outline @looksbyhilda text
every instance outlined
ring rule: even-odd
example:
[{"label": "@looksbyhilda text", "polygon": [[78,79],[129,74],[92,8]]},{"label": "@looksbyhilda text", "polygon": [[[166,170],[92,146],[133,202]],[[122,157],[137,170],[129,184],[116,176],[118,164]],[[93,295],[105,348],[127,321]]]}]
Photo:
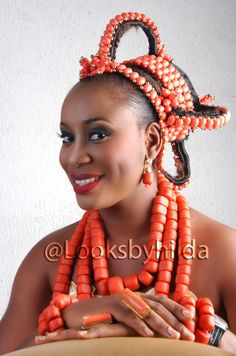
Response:
[{"label": "@looksbyhilda text", "polygon": [[[157,240],[151,245],[142,245],[135,243],[133,239],[128,239],[126,244],[115,244],[111,245],[108,239],[104,245],[95,245],[90,248],[83,244],[77,248],[75,252],[72,251],[68,240],[65,240],[63,244],[57,242],[53,242],[47,245],[44,251],[45,258],[49,261],[55,262],[59,260],[62,255],[63,255],[65,259],[72,259],[77,258],[82,259],[86,259],[90,256],[95,259],[99,259],[104,257],[107,259],[113,258],[114,259],[135,259],[144,258],[144,264],[151,260],[159,259],[160,256],[165,259],[170,260],[174,259],[176,247],[175,245],[175,241],[170,241],[162,242]],[[193,238],[190,243],[187,243],[178,247],[176,252],[180,255],[187,259],[196,259],[205,260],[209,258],[209,253],[207,245],[197,245],[195,239]]]}]

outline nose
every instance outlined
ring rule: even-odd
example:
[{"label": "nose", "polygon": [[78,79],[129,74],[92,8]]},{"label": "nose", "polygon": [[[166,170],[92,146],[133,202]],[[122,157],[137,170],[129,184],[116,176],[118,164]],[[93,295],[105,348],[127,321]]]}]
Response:
[{"label": "nose", "polygon": [[71,145],[67,155],[67,162],[70,167],[77,167],[77,168],[84,164],[90,163],[92,159],[87,149],[87,147],[84,143],[83,145],[78,139],[77,142],[75,140],[74,144]]}]

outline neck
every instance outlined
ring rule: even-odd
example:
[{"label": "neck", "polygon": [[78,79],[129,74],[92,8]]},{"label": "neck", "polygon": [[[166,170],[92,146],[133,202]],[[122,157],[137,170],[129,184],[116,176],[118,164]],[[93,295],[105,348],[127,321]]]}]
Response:
[{"label": "neck", "polygon": [[151,217],[153,201],[157,193],[157,183],[155,179],[150,187],[145,187],[143,183],[140,183],[135,192],[130,196],[111,207],[100,210],[100,214],[103,220],[105,228],[106,239],[109,239],[111,243],[121,244],[125,242],[129,239],[132,239],[138,242],[146,241],[148,237],[150,228]]}]

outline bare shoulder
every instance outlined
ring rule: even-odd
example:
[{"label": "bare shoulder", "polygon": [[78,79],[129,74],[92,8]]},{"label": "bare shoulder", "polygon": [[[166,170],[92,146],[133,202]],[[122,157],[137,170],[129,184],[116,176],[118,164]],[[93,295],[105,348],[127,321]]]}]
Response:
[{"label": "bare shoulder", "polygon": [[[49,233],[49,234],[44,237],[37,242],[30,252],[30,253],[34,252],[36,258],[38,258],[44,260],[45,262],[50,261],[50,246],[52,249],[51,253],[56,253],[56,249],[59,253],[60,246],[62,248],[64,244],[65,240],[69,240],[79,222],[80,221],[76,221],[76,222]],[[49,253],[48,257],[47,253]]]},{"label": "bare shoulder", "polygon": [[40,240],[35,246],[37,258],[39,259],[43,267],[49,283],[51,289],[52,291],[58,267],[61,255],[65,253],[65,247],[66,249],[65,241],[69,241],[76,227],[80,221],[77,221],[73,223],[50,233]]},{"label": "bare shoulder", "polygon": [[193,236],[199,244],[204,244],[208,246],[214,254],[215,258],[219,261],[227,256],[227,260],[231,261],[231,257],[235,259],[236,251],[236,230],[195,210],[194,209],[190,209],[192,225]]}]

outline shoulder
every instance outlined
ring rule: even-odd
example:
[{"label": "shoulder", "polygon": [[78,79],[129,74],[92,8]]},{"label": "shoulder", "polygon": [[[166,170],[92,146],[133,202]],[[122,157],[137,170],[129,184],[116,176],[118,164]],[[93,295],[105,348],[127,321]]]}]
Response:
[{"label": "shoulder", "polygon": [[222,238],[224,237],[225,238],[224,242],[228,244],[230,242],[234,241],[236,238],[236,230],[224,224],[205,215],[194,209],[190,208],[190,212],[192,225],[193,233],[209,240],[211,237],[211,240],[218,243],[222,243],[223,242]]},{"label": "shoulder", "polygon": [[63,254],[65,246],[65,241],[70,239],[76,227],[80,221],[77,221],[73,223],[61,228],[51,232],[36,243],[29,253],[35,257],[38,261],[42,263],[46,270],[52,265],[52,262],[58,261],[59,257]]},{"label": "shoulder", "polygon": [[198,244],[202,244],[206,245],[209,250],[212,260],[217,263],[218,266],[221,265],[221,270],[230,269],[232,270],[236,265],[236,230],[228,226],[205,215],[193,209],[190,210],[191,214],[192,226],[193,237]]},{"label": "shoulder", "polygon": [[41,239],[34,247],[35,253],[34,251],[35,257],[38,261],[38,265],[40,265],[43,272],[48,281],[51,290],[52,292],[59,264],[60,258],[66,251],[66,241],[69,241],[74,231],[80,222],[80,220],[54,231],[50,233]]}]

